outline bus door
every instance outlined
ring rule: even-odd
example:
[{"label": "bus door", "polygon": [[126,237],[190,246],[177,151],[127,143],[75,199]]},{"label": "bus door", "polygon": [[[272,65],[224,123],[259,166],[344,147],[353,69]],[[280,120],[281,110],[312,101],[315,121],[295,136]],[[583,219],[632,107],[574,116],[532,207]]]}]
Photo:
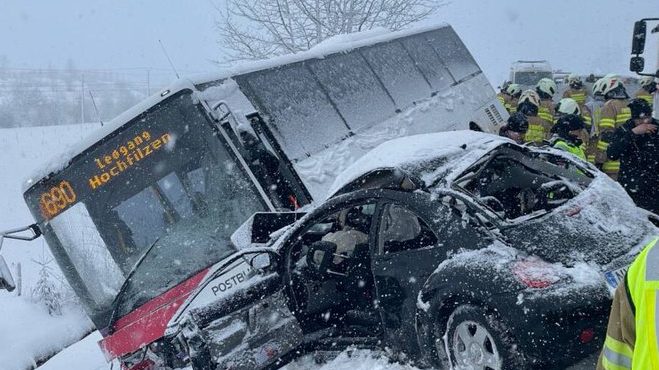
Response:
[{"label": "bus door", "polygon": [[267,129],[258,113],[252,113],[244,118],[249,121],[249,125],[239,121],[240,117],[235,114],[227,102],[219,101],[212,106],[216,121],[228,138],[230,142],[234,145],[275,208],[285,210],[295,210],[311,202],[311,196],[293,168],[288,159],[278,146],[276,142],[270,139],[267,133]]}]

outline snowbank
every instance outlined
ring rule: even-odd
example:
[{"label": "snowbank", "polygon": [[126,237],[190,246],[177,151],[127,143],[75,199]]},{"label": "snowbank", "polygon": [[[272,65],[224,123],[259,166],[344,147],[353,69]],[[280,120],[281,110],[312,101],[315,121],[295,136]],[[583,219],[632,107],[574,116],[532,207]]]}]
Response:
[{"label": "snowbank", "polygon": [[[67,370],[74,369],[97,370],[108,370],[109,365],[105,360],[103,355],[99,349],[97,343],[102,337],[97,330],[79,342],[69,347],[55,356],[44,364],[38,368],[41,370]],[[119,369],[118,364],[114,364],[114,369]]]},{"label": "snowbank", "polygon": [[2,369],[11,370],[29,369],[36,365],[36,361],[57,352],[68,345],[77,341],[92,329],[92,324],[82,310],[76,307],[67,307],[64,311],[62,316],[50,316],[45,308],[31,302],[26,298],[8,297],[4,295],[0,298],[0,362]]}]

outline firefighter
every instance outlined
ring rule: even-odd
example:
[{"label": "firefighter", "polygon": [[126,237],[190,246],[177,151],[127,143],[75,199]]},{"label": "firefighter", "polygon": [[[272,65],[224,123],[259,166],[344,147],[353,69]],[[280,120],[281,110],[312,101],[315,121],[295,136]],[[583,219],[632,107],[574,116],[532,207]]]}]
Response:
[{"label": "firefighter", "polygon": [[655,213],[659,214],[659,135],[658,130],[659,122],[651,116],[652,110],[649,104],[643,99],[638,98],[631,101],[629,105],[632,118],[619,127],[613,134],[607,150],[608,158],[620,162],[619,182],[638,206]]},{"label": "firefighter", "polygon": [[595,158],[597,150],[597,145],[599,138],[599,124],[601,117],[601,110],[605,102],[599,88],[604,79],[597,79],[592,86],[592,99],[586,102],[585,107],[589,109],[591,117],[591,123],[588,142],[586,152],[588,162],[595,164]]},{"label": "firefighter", "polygon": [[507,89],[511,84],[511,82],[509,81],[504,81],[504,82],[500,88],[500,90],[498,94],[497,93],[497,98],[501,104],[505,107],[509,103],[510,99],[510,95],[508,94]]},{"label": "firefighter", "polygon": [[641,98],[647,101],[652,108],[654,96],[657,90],[657,84],[654,77],[650,76],[643,76],[639,81],[641,88],[635,93],[635,98]]},{"label": "firefighter", "polygon": [[516,112],[517,107],[517,103],[521,95],[522,91],[521,85],[512,83],[507,87],[506,92],[510,98],[507,104],[505,107],[509,114]]},{"label": "firefighter", "polygon": [[571,98],[575,100],[579,106],[583,106],[586,101],[587,93],[585,88],[581,79],[578,75],[574,74],[570,74],[567,78],[568,87],[563,94],[563,98]]},{"label": "firefighter", "polygon": [[542,78],[536,85],[535,89],[537,93],[540,98],[540,102],[538,116],[553,125],[554,105],[553,101],[553,97],[557,91],[557,87],[555,82],[549,78]]},{"label": "firefighter", "polygon": [[595,163],[600,169],[616,181],[620,167],[619,161],[608,158],[606,154],[613,132],[624,123],[631,118],[631,112],[628,106],[628,95],[624,86],[620,78],[614,75],[606,75],[598,86],[598,90],[604,97],[605,103],[601,111],[601,116],[598,129],[599,133],[599,137],[595,153]]},{"label": "firefighter", "polygon": [[521,145],[524,141],[524,137],[529,127],[528,119],[524,114],[519,112],[514,112],[508,119],[506,125],[502,126],[499,132],[499,135],[509,138]]},{"label": "firefighter", "polygon": [[525,115],[529,125],[528,130],[524,137],[524,141],[528,143],[542,144],[544,140],[548,139],[550,130],[552,126],[551,121],[547,121],[538,117],[538,114],[540,106],[540,99],[537,93],[533,90],[525,90],[521,95],[517,107],[517,111]]},{"label": "firefighter", "polygon": [[583,131],[582,129],[581,139],[584,144],[584,148],[587,147],[589,140],[592,120],[590,112],[584,104],[583,110],[578,103],[574,99],[570,98],[564,98],[559,101],[555,108],[554,123],[555,125],[557,123],[559,118],[565,115],[569,114],[573,114],[577,115],[581,117],[585,126]]},{"label": "firefighter", "polygon": [[653,369],[659,369],[659,352],[657,348],[657,340],[659,319],[656,315],[659,309],[659,248],[658,243],[659,237],[655,237],[645,247],[630,266],[622,282],[616,288],[610,313],[604,345],[597,366],[597,370],[620,369],[640,370]]},{"label": "firefighter", "polygon": [[586,156],[583,147],[583,141],[581,140],[581,136],[585,127],[584,121],[579,114],[566,114],[561,116],[551,130],[554,135],[550,141],[550,145],[554,148],[566,151],[574,155],[583,160],[586,160]]}]

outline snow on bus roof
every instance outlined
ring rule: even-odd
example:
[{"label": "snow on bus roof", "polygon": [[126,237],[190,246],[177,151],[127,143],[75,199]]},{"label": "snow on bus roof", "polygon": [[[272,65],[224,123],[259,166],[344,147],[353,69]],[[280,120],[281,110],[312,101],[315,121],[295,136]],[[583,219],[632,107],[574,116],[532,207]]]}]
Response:
[{"label": "snow on bus roof", "polygon": [[264,70],[311,59],[322,59],[327,56],[333,54],[350,51],[357,48],[376,44],[421,33],[427,32],[446,27],[451,27],[446,23],[442,22],[429,25],[418,26],[398,31],[391,31],[385,28],[377,28],[365,31],[348,34],[343,34],[331,37],[325,40],[306,51],[274,57],[269,59],[244,62],[246,61],[237,62],[229,66],[218,73],[199,74],[191,77],[191,80],[196,84],[202,84],[211,82],[256,71]]},{"label": "snow on bus roof", "polygon": [[[362,175],[378,169],[387,168],[393,168],[406,169],[425,162],[442,158],[457,158],[446,164],[456,171],[466,167],[482,156],[486,152],[502,144],[510,141],[502,137],[486,133],[465,130],[415,135],[394,139],[381,144],[360,158],[337,177],[327,194],[331,195],[349,183]],[[427,183],[434,182],[435,178],[428,177],[421,177]],[[437,175],[439,168],[432,168],[432,172]]]}]

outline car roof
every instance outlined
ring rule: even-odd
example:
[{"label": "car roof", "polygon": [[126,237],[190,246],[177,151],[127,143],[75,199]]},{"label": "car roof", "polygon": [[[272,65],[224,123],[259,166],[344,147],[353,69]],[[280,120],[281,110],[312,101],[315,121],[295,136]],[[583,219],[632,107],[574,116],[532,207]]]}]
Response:
[{"label": "car roof", "polygon": [[[504,144],[513,144],[510,140],[491,134],[473,131],[452,131],[446,132],[409,136],[388,141],[378,146],[363,156],[338,176],[328,192],[328,197],[349,188],[355,181],[364,179],[367,175],[378,172],[386,176],[399,177],[403,179],[407,177],[421,181],[420,188],[441,183],[448,185],[452,179],[494,148]],[[382,184],[388,183],[384,180]]]}]

